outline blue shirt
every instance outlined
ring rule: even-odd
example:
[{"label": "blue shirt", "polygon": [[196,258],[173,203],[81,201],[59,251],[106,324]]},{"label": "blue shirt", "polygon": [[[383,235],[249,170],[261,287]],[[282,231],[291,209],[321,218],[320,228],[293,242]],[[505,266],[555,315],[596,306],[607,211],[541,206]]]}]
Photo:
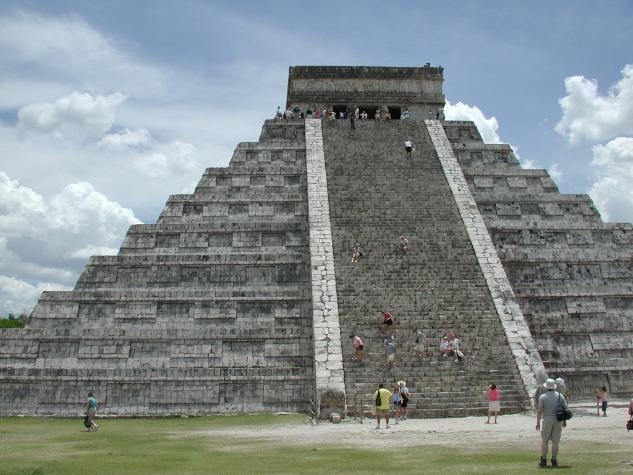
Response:
[{"label": "blue shirt", "polygon": [[88,408],[91,409],[96,409],[97,407],[97,402],[96,398],[92,397],[91,397],[89,398],[88,399]]}]

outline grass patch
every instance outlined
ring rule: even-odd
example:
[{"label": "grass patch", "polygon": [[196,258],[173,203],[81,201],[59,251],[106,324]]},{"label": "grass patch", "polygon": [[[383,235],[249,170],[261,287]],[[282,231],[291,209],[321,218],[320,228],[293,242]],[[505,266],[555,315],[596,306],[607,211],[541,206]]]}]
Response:
[{"label": "grass patch", "polygon": [[19,328],[24,328],[26,321],[22,319],[18,319],[0,318],[0,329]]},{"label": "grass patch", "polygon": [[[238,426],[251,426],[263,428],[277,424],[303,424],[301,415],[283,416],[257,415],[253,416],[204,417],[181,419],[118,419],[100,421],[101,429],[98,433],[81,433],[81,420],[68,420],[37,418],[14,418],[0,419],[0,474],[15,475],[134,474],[303,474],[383,474],[395,471],[399,474],[473,473],[492,474],[523,474],[537,471],[538,451],[536,438],[532,447],[481,449],[470,447],[447,447],[425,446],[403,448],[389,447],[390,439],[385,438],[386,450],[381,450],[322,445],[311,447],[291,445],[264,435],[253,439],[231,437],[231,428]],[[623,450],[612,450],[605,444],[568,446],[563,442],[559,459],[567,474],[630,473],[633,465],[627,463],[633,456]],[[215,433],[204,433],[214,429],[222,429]]]}]

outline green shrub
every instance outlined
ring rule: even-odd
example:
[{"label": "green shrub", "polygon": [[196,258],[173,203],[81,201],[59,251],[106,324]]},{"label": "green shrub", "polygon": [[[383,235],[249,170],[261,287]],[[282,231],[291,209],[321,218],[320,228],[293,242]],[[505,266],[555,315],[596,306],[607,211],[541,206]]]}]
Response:
[{"label": "green shrub", "polygon": [[17,319],[4,318],[0,319],[0,328],[22,328],[26,325],[26,320],[22,319]]}]

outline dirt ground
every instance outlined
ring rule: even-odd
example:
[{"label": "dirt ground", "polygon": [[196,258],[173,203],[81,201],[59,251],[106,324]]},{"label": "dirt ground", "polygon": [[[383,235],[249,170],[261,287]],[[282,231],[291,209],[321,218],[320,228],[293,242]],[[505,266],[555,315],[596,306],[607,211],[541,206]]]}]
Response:
[{"label": "dirt ground", "polygon": [[[380,429],[375,429],[376,423],[373,419],[364,419],[362,425],[358,419],[335,424],[327,422],[316,425],[291,423],[262,428],[240,427],[231,430],[230,438],[257,439],[273,445],[278,445],[359,447],[376,449],[425,445],[466,448],[491,447],[502,448],[533,447],[536,452],[540,446],[540,434],[535,430],[536,418],[533,414],[500,415],[497,424],[485,424],[486,417],[476,417],[433,419],[409,419],[396,424],[391,420],[389,429],[385,429],[383,420]],[[597,417],[595,409],[572,407],[574,415],[563,431],[561,450],[567,445],[585,445],[594,442],[611,445],[613,449],[630,448],[633,442],[633,431],[627,433],[625,424],[628,419],[626,407],[609,408],[607,417]],[[227,435],[226,428],[202,432],[208,436]]]}]

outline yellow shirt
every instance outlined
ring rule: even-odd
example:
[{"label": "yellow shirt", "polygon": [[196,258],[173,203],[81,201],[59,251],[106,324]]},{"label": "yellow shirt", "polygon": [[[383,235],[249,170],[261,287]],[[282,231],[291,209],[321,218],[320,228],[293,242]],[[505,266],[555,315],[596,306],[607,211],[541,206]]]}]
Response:
[{"label": "yellow shirt", "polygon": [[389,403],[392,396],[392,394],[389,390],[382,388],[374,394],[374,398],[375,400],[378,393],[379,392],[380,392],[381,400],[381,404],[376,408],[381,409],[389,409]]}]

